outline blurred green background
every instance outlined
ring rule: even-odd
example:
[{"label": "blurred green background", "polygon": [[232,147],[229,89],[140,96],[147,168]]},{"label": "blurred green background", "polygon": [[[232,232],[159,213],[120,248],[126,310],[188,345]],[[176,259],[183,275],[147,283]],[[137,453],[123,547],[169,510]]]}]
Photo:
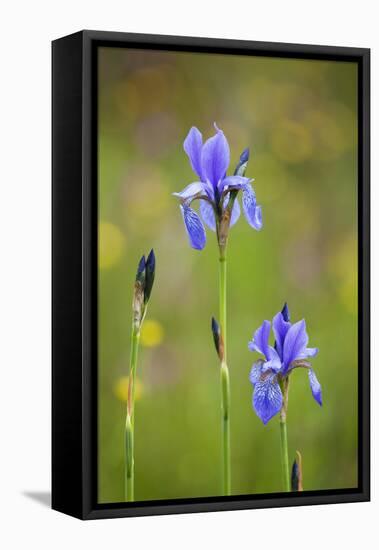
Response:
[{"label": "blurred green background", "polygon": [[219,496],[221,475],[219,366],[210,331],[211,316],[218,313],[218,258],[215,234],[208,230],[206,248],[200,252],[189,247],[175,192],[196,179],[181,145],[191,126],[196,125],[206,138],[214,133],[214,120],[224,131],[231,147],[231,172],[243,148],[250,146],[251,158],[246,175],[255,178],[254,187],[263,211],[264,227],[260,233],[249,227],[243,216],[231,230],[228,249],[228,345],[232,406],[232,493],[239,494],[275,492],[282,490],[278,416],[265,427],[251,409],[252,388],[247,377],[257,355],[248,351],[247,344],[256,328],[288,302],[292,321],[306,318],[311,345],[321,350],[312,363],[323,388],[324,407],[320,408],[312,398],[306,372],[298,368],[291,377],[288,423],[290,460],[298,448],[303,456],[304,490],[351,488],[357,483],[357,68],[354,63],[101,48],[99,54],[99,503],[123,501],[124,425],[125,421],[133,281],[139,257],[154,247],[157,258],[156,280],[142,334],[138,370],[135,448],[136,500],[210,496]]}]

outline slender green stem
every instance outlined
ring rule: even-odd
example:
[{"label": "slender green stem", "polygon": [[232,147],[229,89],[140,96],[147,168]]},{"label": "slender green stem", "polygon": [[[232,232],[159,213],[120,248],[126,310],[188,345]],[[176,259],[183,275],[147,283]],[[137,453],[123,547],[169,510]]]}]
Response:
[{"label": "slender green stem", "polygon": [[220,250],[219,267],[219,309],[220,327],[223,344],[223,359],[221,363],[221,389],[222,411],[222,450],[223,478],[222,490],[224,495],[231,495],[231,471],[230,448],[230,390],[229,373],[227,365],[227,322],[226,289],[226,281],[227,267],[225,251]]},{"label": "slender green stem", "polygon": [[219,318],[224,347],[224,358],[226,364],[227,362],[227,306],[226,302],[227,272],[227,262],[225,252],[220,252],[219,265]]},{"label": "slender green stem", "polygon": [[139,326],[137,326],[133,323],[131,343],[129,379],[128,400],[127,413],[125,431],[125,501],[134,501],[134,431],[135,409],[134,405],[135,401],[135,381],[138,353],[140,335]]},{"label": "slender green stem", "polygon": [[280,422],[281,444],[282,470],[283,468],[283,483],[284,491],[288,492],[291,490],[290,483],[289,467],[288,452],[287,427],[286,419],[284,417],[284,421],[281,417]]}]

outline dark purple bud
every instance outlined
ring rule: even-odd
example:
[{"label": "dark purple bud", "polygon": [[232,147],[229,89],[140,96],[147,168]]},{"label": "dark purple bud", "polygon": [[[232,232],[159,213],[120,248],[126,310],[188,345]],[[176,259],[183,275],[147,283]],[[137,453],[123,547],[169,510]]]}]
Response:
[{"label": "dark purple bud", "polygon": [[145,256],[142,256],[139,262],[137,270],[134,288],[133,301],[133,321],[135,326],[139,326],[143,315],[144,293],[145,284],[146,278],[146,265]]},{"label": "dark purple bud", "polygon": [[240,161],[241,163],[245,163],[248,162],[249,158],[249,153],[250,155],[249,148],[246,148],[242,153],[240,157]]},{"label": "dark purple bud", "polygon": [[283,317],[284,321],[289,322],[290,320],[290,315],[288,307],[286,301],[281,312]]},{"label": "dark purple bud", "polygon": [[155,263],[156,261],[154,251],[152,248],[146,260],[146,268],[153,272],[155,271]]},{"label": "dark purple bud", "polygon": [[220,327],[216,320],[212,317],[211,327],[212,329],[213,337],[216,350],[217,353],[221,361],[223,360],[224,356],[224,347]]},{"label": "dark purple bud", "polygon": [[239,160],[233,175],[244,176],[247,166],[249,158],[249,150],[247,147],[242,153]]},{"label": "dark purple bud", "polygon": [[297,457],[294,461],[292,466],[291,477],[291,490],[294,492],[298,492],[303,490],[302,481],[302,460],[301,455],[299,451],[296,452],[297,456]]},{"label": "dark purple bud", "polygon": [[143,255],[140,260],[138,265],[136,277],[136,283],[137,281],[139,282],[143,285],[142,286],[144,285],[145,277],[145,266],[146,268],[145,256]]},{"label": "dark purple bud", "polygon": [[296,461],[296,459],[293,463],[292,467],[291,478],[291,489],[293,492],[297,492],[298,491],[299,471],[298,465]]},{"label": "dark purple bud", "polygon": [[146,276],[145,287],[144,291],[145,303],[147,303],[150,297],[154,281],[155,273],[155,263],[156,265],[155,255],[153,249],[152,249],[149,254],[146,261]]}]

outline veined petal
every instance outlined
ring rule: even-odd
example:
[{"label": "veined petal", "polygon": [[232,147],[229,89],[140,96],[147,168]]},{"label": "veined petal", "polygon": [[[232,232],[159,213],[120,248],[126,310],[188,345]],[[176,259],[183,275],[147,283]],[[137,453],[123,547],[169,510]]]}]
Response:
[{"label": "veined petal", "polygon": [[187,199],[199,193],[201,193],[205,192],[203,183],[201,182],[195,182],[186,186],[181,192],[177,192],[173,193],[173,195],[183,199]]},{"label": "veined petal", "polygon": [[208,201],[202,200],[200,202],[200,211],[202,219],[211,230],[216,231],[216,224],[214,210],[212,206]]},{"label": "veined petal", "polygon": [[287,371],[291,363],[295,360],[304,357],[305,349],[308,343],[308,336],[306,330],[305,320],[304,319],[292,325],[287,332],[284,342],[283,349],[283,375]]},{"label": "veined petal", "polygon": [[263,360],[259,359],[261,360],[256,361],[253,365],[250,372],[249,377],[250,382],[254,385],[259,382],[262,372]]},{"label": "veined petal", "polygon": [[275,346],[278,353],[281,358],[283,358],[283,346],[286,335],[288,331],[291,326],[291,322],[286,322],[282,313],[280,311],[273,319],[273,330],[275,337]]},{"label": "veined petal", "polygon": [[184,203],[180,205],[182,214],[190,244],[194,249],[200,250],[204,248],[206,241],[206,237],[205,230],[201,221],[197,213],[187,205]]},{"label": "veined petal", "polygon": [[262,218],[261,206],[257,205],[256,202],[255,192],[249,183],[243,187],[243,195],[242,200],[244,213],[247,221],[254,229],[259,230],[263,227]]},{"label": "veined petal", "polygon": [[265,424],[280,411],[283,399],[282,393],[275,374],[271,374],[269,375],[262,375],[259,381],[255,383],[253,397],[253,406],[257,415],[262,421]]},{"label": "veined petal", "polygon": [[262,354],[266,357],[266,360],[270,360],[270,355],[268,341],[270,333],[271,323],[267,320],[265,320],[260,327],[256,330],[254,334],[253,339],[248,345],[250,351],[256,351]]},{"label": "veined petal", "polygon": [[202,172],[201,157],[202,148],[203,144],[202,135],[196,127],[192,127],[189,132],[184,142],[183,146],[185,151],[189,158],[193,171],[198,175],[201,180],[203,180]]},{"label": "veined petal", "polygon": [[216,135],[206,141],[202,148],[201,159],[203,179],[207,180],[216,188],[219,181],[223,179],[228,168],[230,160],[230,151],[228,143],[222,131],[218,129]]},{"label": "veined petal", "polygon": [[308,372],[309,380],[312,393],[313,396],[317,403],[321,406],[322,404],[322,391],[321,386],[319,382],[313,369],[309,369]]}]

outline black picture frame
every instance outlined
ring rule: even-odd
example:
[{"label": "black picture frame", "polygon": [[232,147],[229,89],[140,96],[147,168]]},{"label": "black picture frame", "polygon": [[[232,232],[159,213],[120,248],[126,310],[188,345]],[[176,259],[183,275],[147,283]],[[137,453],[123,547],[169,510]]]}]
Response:
[{"label": "black picture frame", "polygon": [[[52,42],[52,155],[53,159],[52,178],[53,243],[52,288],[52,508],[82,519],[87,519],[305,505],[366,501],[370,498],[370,49],[276,43],[92,31],[82,31]],[[353,489],[327,490],[298,493],[251,495],[127,503],[97,504],[97,233],[97,51],[100,46],[121,47],[293,58],[353,61],[358,64],[358,101],[359,123],[358,169],[359,313],[359,374],[358,409],[359,414],[358,487]]]}]

